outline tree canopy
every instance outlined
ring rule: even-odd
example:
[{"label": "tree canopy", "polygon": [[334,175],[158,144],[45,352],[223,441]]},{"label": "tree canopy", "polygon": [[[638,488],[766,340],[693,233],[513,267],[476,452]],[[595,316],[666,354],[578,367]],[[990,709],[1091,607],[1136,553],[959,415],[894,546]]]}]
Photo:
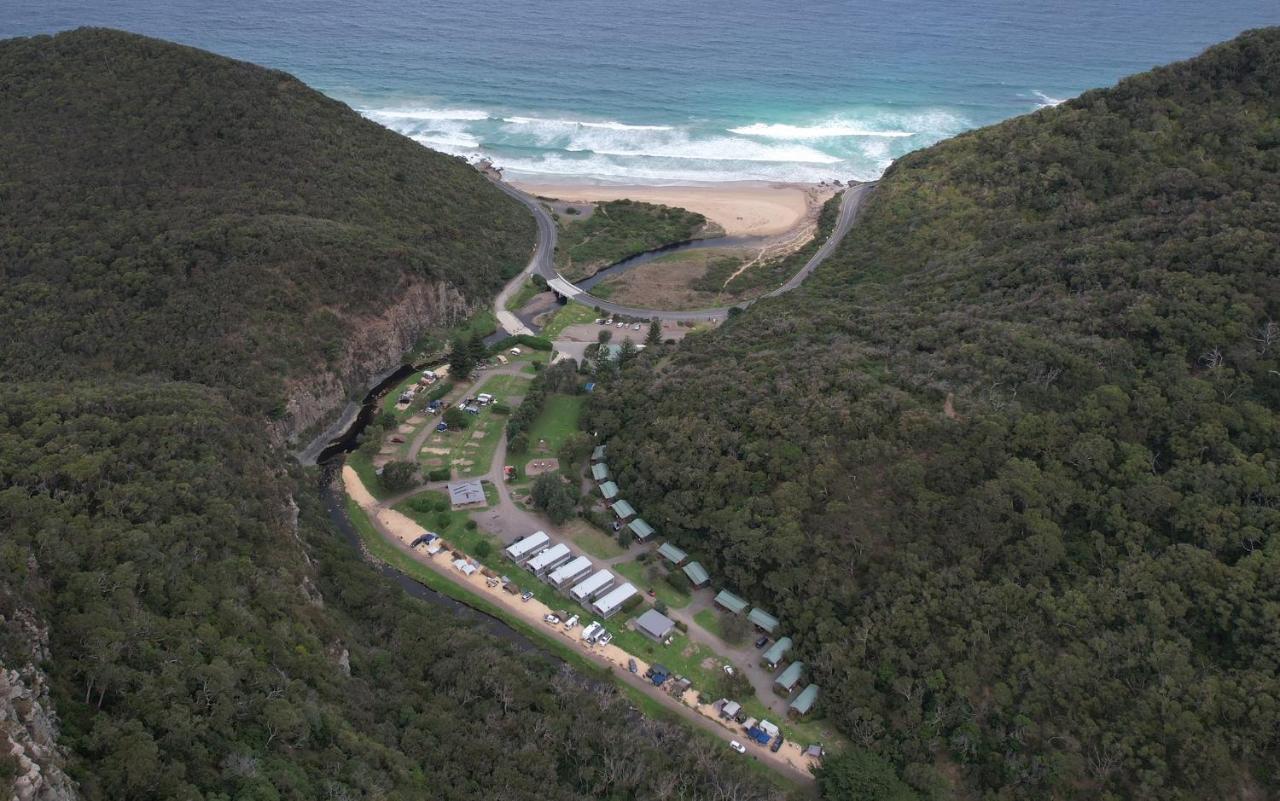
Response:
[{"label": "tree canopy", "polygon": [[584,424],[609,442],[610,468],[637,508],[669,538],[704,555],[713,576],[779,615],[822,694],[822,710],[857,746],[889,760],[916,789],[941,784],[952,793],[993,798],[1093,797],[1183,799],[1268,796],[1280,792],[1280,422],[1280,29],[1268,29],[1053,108],[964,135],[898,160],[873,190],[862,217],[834,256],[799,291],[754,305],[713,332],[689,338],[674,354],[646,355],[593,395]]}]

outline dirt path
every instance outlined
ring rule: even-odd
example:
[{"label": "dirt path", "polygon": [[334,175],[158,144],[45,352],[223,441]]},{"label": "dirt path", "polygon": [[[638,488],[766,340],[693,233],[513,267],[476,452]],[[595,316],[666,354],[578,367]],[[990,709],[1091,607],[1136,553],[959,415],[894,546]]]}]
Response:
[{"label": "dirt path", "polygon": [[[696,693],[691,691],[677,699],[641,678],[648,667],[647,662],[612,645],[603,647],[586,645],[580,638],[581,627],[566,632],[561,625],[549,626],[542,617],[552,611],[536,599],[525,602],[497,586],[489,587],[479,572],[468,577],[454,568],[447,557],[430,557],[408,546],[423,531],[409,519],[379,502],[366,489],[354,469],[344,466],[342,476],[346,492],[368,515],[378,533],[416,561],[457,584],[486,599],[506,612],[578,649],[587,658],[607,668],[618,677],[644,692],[691,723],[724,739],[736,739],[748,747],[747,756],[763,763],[797,781],[812,782],[813,761],[802,754],[799,744],[788,741],[776,754],[763,746],[748,741],[737,724],[731,726],[720,720],[711,707],[696,705]],[[638,662],[638,674],[631,674],[627,668],[627,661],[632,658]],[[548,526],[534,516],[537,526],[523,529],[523,533]],[[500,498],[506,496],[504,483],[498,482]],[[505,439],[500,445],[499,452],[505,454]],[[529,514],[513,507],[514,511],[524,515]]]}]

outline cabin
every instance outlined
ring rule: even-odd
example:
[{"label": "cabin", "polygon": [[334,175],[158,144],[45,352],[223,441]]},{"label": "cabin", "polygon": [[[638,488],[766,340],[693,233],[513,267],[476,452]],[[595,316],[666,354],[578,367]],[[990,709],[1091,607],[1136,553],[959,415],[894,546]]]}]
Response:
[{"label": "cabin", "polygon": [[628,527],[639,542],[643,542],[652,537],[655,531],[646,521],[640,518],[636,518],[629,523]]},{"label": "cabin", "polygon": [[766,633],[772,635],[779,626],[779,622],[777,618],[766,612],[758,608],[753,608],[748,615],[748,618],[757,628]]},{"label": "cabin", "polygon": [[547,534],[541,530],[516,541],[506,548],[505,552],[510,559],[517,564],[523,564],[550,544],[550,540]]},{"label": "cabin", "polygon": [[549,573],[546,580],[558,590],[575,584],[591,573],[593,565],[586,556],[578,556]]},{"label": "cabin", "polygon": [[602,444],[595,447],[592,454],[591,459],[592,462],[598,462],[603,461],[606,457],[606,445]]},{"label": "cabin", "polygon": [[606,463],[601,462],[591,465],[591,471],[593,479],[598,482],[602,482],[608,480],[609,476],[609,471]]},{"label": "cabin", "polygon": [[692,561],[682,568],[685,574],[694,588],[701,588],[706,587],[709,583],[709,574],[701,564],[696,561]]},{"label": "cabin", "polygon": [[573,555],[568,546],[562,543],[558,543],[539,553],[526,563],[525,567],[538,576],[542,576],[570,560]]},{"label": "cabin", "polygon": [[620,521],[627,522],[630,518],[634,517],[636,513],[633,507],[625,500],[619,500],[612,504],[611,509]]},{"label": "cabin", "polygon": [[602,483],[599,487],[602,495],[606,501],[611,501],[619,496],[619,489],[615,482],[610,480]]},{"label": "cabin", "polygon": [[788,695],[793,692],[799,681],[803,673],[804,667],[804,663],[798,661],[790,664],[774,681],[774,688],[783,694]]},{"label": "cabin", "polygon": [[747,609],[748,605],[747,601],[727,590],[722,590],[714,597],[714,604],[734,614],[740,614]]},{"label": "cabin", "polygon": [[585,605],[613,587],[615,577],[610,571],[601,569],[573,587],[570,592],[570,596],[575,600]]},{"label": "cabin", "polygon": [[657,550],[658,554],[676,566],[684,562],[688,557],[687,553],[673,544],[668,542],[662,544]]},{"label": "cabin", "polygon": [[781,664],[787,652],[791,649],[793,642],[791,638],[785,636],[779,639],[762,654],[762,661],[769,669],[774,670]]},{"label": "cabin", "polygon": [[817,685],[811,683],[805,687],[797,697],[789,704],[788,714],[794,717],[801,717],[809,713],[813,708],[818,697],[819,689]]},{"label": "cabin", "polygon": [[627,601],[638,595],[638,591],[631,583],[625,583],[613,589],[592,603],[592,607],[597,614],[605,620],[618,612]]},{"label": "cabin", "polygon": [[675,629],[674,621],[656,610],[650,609],[636,619],[635,624],[636,630],[653,640],[660,642],[665,641]]}]

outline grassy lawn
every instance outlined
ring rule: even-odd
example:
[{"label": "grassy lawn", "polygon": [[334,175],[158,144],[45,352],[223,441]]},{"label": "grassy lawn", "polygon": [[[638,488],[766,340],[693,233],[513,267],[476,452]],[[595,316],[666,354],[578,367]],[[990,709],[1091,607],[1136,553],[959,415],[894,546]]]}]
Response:
[{"label": "grassy lawn", "polygon": [[502,544],[498,539],[474,526],[469,528],[470,517],[468,511],[455,511],[450,508],[443,511],[422,511],[421,503],[434,501],[438,505],[447,505],[448,501],[444,493],[433,491],[426,491],[392,508],[409,517],[425,529],[433,531],[442,537],[452,546],[460,549],[471,555],[475,555],[483,551],[482,542],[487,544],[489,555],[501,550]]},{"label": "grassy lawn", "polygon": [[542,329],[540,336],[553,340],[561,334],[567,327],[578,324],[593,322],[598,316],[592,308],[581,304],[571,302],[561,307],[552,317]]},{"label": "grassy lawn", "polygon": [[566,536],[583,551],[589,555],[601,559],[606,559],[623,554],[625,550],[612,535],[597,528],[583,519],[576,519],[561,528]]},{"label": "grassy lawn", "polygon": [[725,640],[720,627],[719,616],[715,610],[711,609],[704,609],[694,615],[694,619],[697,624],[706,631],[721,640]]},{"label": "grassy lawn", "polygon": [[514,312],[521,308],[535,296],[542,291],[535,285],[531,279],[527,279],[518,291],[509,299],[504,309]]},{"label": "grassy lawn", "polygon": [[[483,475],[489,471],[497,445],[501,438],[508,416],[496,413],[491,406],[484,406],[478,415],[469,416],[467,429],[431,433],[424,444],[424,451],[418,457],[425,471],[449,465],[458,477],[474,477]],[[510,398],[527,392],[528,381],[518,376],[492,375],[482,377],[468,389],[467,395],[482,391],[494,395],[495,399],[510,406]],[[427,423],[434,427],[438,419],[432,416]],[[447,452],[434,454],[430,449]]]},{"label": "grassy lawn", "polygon": [[690,601],[690,596],[677,590],[666,582],[662,580],[651,581],[646,575],[646,565],[633,561],[626,561],[613,566],[611,569],[624,576],[639,589],[646,592],[651,587],[655,590],[657,598],[663,601],[669,608],[678,609],[687,606]]},{"label": "grassy lawn", "polygon": [[[578,424],[582,409],[586,400],[585,396],[561,395],[557,394],[546,397],[542,412],[535,421],[529,432],[530,451],[532,456],[555,455],[567,437],[578,429]],[[539,443],[545,441],[546,450],[539,450]]]}]

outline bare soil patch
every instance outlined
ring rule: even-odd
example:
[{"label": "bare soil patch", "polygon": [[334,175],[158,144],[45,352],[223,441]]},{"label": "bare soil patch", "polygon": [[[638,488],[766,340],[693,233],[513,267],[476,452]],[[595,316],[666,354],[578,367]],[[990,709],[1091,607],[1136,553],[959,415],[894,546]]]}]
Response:
[{"label": "bare soil patch", "polygon": [[554,471],[558,469],[558,460],[553,458],[531,460],[526,466],[525,470],[526,476],[535,476],[540,474]]}]

